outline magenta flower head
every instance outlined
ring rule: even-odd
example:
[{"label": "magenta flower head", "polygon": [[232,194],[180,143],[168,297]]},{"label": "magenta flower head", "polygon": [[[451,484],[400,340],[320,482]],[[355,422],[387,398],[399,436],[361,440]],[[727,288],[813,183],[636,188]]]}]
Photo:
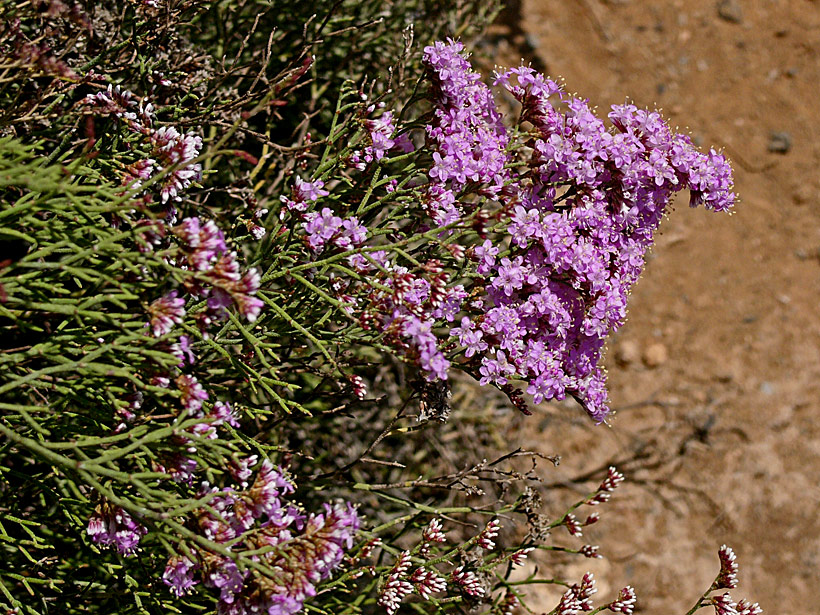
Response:
[{"label": "magenta flower head", "polygon": [[330,195],[328,191],[324,189],[324,182],[321,180],[316,180],[312,182],[307,182],[298,177],[295,180],[293,191],[293,199],[299,203],[304,201],[311,202],[317,201],[319,198]]},{"label": "magenta flower head", "polygon": [[174,325],[181,323],[185,315],[185,299],[178,297],[178,291],[175,290],[170,292],[161,298],[156,300],[147,307],[151,318],[149,324],[155,337],[160,337],[170,332]]},{"label": "magenta flower head", "polygon": [[187,413],[193,416],[199,412],[202,406],[202,402],[208,399],[208,393],[197,380],[194,376],[183,374],[177,377],[175,381],[180,392],[182,403]]},{"label": "magenta flower head", "polygon": [[249,493],[257,517],[266,514],[270,514],[274,509],[280,507],[280,496],[294,492],[294,485],[281,470],[275,467],[269,460],[265,459],[258,472],[257,477]]},{"label": "magenta flower head", "polygon": [[197,217],[191,217],[183,220],[180,224],[173,228],[173,232],[180,241],[181,247],[186,253],[190,264],[196,271],[206,271],[212,268],[214,262],[220,256],[227,251],[226,243],[222,232],[212,220],[202,221]]},{"label": "magenta flower head", "polygon": [[135,554],[141,537],[147,533],[147,529],[135,520],[124,510],[105,502],[96,508],[88,523],[87,532],[93,542],[102,546],[113,546],[123,555],[130,556]]},{"label": "magenta flower head", "polygon": [[181,201],[180,194],[194,182],[201,179],[201,164],[190,162],[198,156],[202,146],[202,138],[192,133],[182,135],[174,127],[164,126],[150,134],[150,139],[154,147],[153,156],[157,163],[157,171],[161,172],[167,168],[176,166],[176,168],[163,178],[160,189],[161,201],[165,203],[170,200]]},{"label": "magenta flower head", "polygon": [[197,566],[186,557],[182,556],[171,557],[168,562],[162,578],[163,582],[169,587],[171,592],[177,597],[181,597],[189,593],[197,582],[194,578],[194,571]]},{"label": "magenta flower head", "polygon": [[720,571],[711,589],[735,589],[738,584],[738,566],[734,552],[730,547],[723,545],[719,548]]}]

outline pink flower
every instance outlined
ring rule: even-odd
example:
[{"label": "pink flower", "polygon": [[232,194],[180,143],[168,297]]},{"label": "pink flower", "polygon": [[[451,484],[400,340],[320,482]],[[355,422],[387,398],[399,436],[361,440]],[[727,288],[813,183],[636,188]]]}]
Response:
[{"label": "pink flower", "polygon": [[151,317],[149,324],[155,337],[160,337],[166,334],[173,328],[174,324],[181,323],[185,315],[185,305],[186,301],[182,298],[178,297],[178,292],[174,290],[152,303],[148,307],[148,311]]}]

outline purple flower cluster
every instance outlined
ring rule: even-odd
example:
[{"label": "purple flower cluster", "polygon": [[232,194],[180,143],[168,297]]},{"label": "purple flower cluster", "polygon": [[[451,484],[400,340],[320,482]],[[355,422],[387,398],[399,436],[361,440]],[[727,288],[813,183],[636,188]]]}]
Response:
[{"label": "purple flower cluster", "polygon": [[341,249],[348,249],[359,246],[367,239],[367,230],[354,215],[346,219],[335,216],[331,208],[323,208],[321,213],[314,211],[307,213],[303,225],[308,237],[308,244],[313,251],[320,252],[326,244],[331,242]]},{"label": "purple flower cluster", "polygon": [[173,556],[168,561],[166,568],[162,577],[164,583],[169,587],[171,592],[178,597],[181,597],[188,594],[197,583],[194,578],[194,573],[196,565],[186,557],[182,556]]},{"label": "purple flower cluster", "polygon": [[207,311],[200,316],[203,329],[213,321],[224,320],[227,316],[225,310],[234,304],[240,314],[250,322],[255,322],[263,306],[263,302],[255,296],[260,284],[260,276],[254,267],[243,274],[240,270],[236,253],[228,251],[222,232],[213,221],[203,222],[197,217],[183,219],[181,224],[172,229],[184,254],[188,266],[202,274],[203,283],[195,285],[192,289],[193,294],[201,298],[207,298]]},{"label": "purple flower cluster", "polygon": [[280,199],[288,211],[306,212],[311,203],[315,202],[321,198],[329,195],[329,191],[324,189],[324,182],[321,180],[316,180],[312,182],[306,182],[297,176],[294,181],[291,198],[281,196]]},{"label": "purple flower cluster", "polygon": [[217,611],[221,615],[243,615],[263,612],[272,615],[292,615],[300,611],[305,600],[316,594],[316,585],[328,577],[342,561],[345,550],[350,548],[360,523],[357,513],[349,504],[324,505],[322,512],[306,514],[285,499],[295,488],[283,472],[266,460],[261,465],[253,483],[248,489],[246,480],[250,475],[247,465],[235,468],[235,476],[246,486],[217,490],[204,485],[204,494],[212,493],[208,508],[198,513],[198,526],[204,536],[238,553],[244,550],[264,551],[262,555],[253,555],[254,560],[276,572],[269,575],[262,574],[257,569],[241,570],[233,558],[200,550],[196,563],[186,557],[177,556],[170,558],[162,579],[177,597],[186,594],[199,582],[220,592]]},{"label": "purple flower cluster", "polygon": [[93,542],[103,546],[113,546],[123,555],[130,556],[135,554],[141,537],[147,533],[147,529],[135,520],[124,510],[107,502],[103,502],[95,510],[88,523],[87,532]]},{"label": "purple flower cluster", "polygon": [[[377,118],[363,120],[369,139],[369,144],[365,146],[363,150],[354,150],[349,159],[349,163],[358,170],[365,170],[368,164],[382,159],[391,149],[398,148],[406,153],[414,151],[414,146],[406,134],[397,135],[392,111],[386,110]],[[376,105],[372,104],[366,108],[367,114],[372,114],[378,109],[383,109],[386,104],[382,102]]]},{"label": "purple flower cluster", "polygon": [[[535,403],[572,396],[600,423],[610,414],[605,373],[599,364],[606,340],[625,321],[628,292],[641,274],[646,253],[674,192],[689,188],[692,204],[726,212],[734,203],[731,168],[720,153],[700,153],[687,136],[673,133],[658,113],[623,104],[612,108],[609,127],[591,111],[586,101],[566,94],[557,83],[524,66],[499,73],[495,80],[522,104],[520,139],[511,141],[490,90],[471,67],[461,43],[450,40],[425,47],[423,60],[431,82],[432,118],[426,127],[427,149],[432,151],[427,183],[421,187],[421,206],[438,227],[470,223],[482,242],[468,249],[452,241],[446,247],[456,260],[466,253],[477,263],[471,281],[462,286],[433,258],[411,270],[389,260],[385,253],[352,251],[347,263],[359,274],[372,274],[377,285],[346,280],[334,273],[333,290],[366,329],[375,325],[387,333],[387,341],[420,367],[429,380],[444,380],[455,358],[483,384],[501,387],[521,410],[527,409],[522,394],[512,383],[522,380]],[[308,211],[326,193],[323,182],[297,180],[291,198],[283,199],[287,210],[300,212],[309,247],[316,253],[331,244],[343,249],[363,246],[368,234],[356,218],[343,219],[329,207]],[[369,160],[377,160],[397,142],[393,115],[389,111],[364,123],[370,133]],[[457,322],[450,330],[450,342],[437,339],[442,322]],[[483,204],[501,204],[495,215]],[[493,214],[499,224],[488,224]]]},{"label": "purple flower cluster", "polygon": [[510,142],[490,90],[480,79],[480,75],[472,71],[469,63],[464,57],[462,43],[449,41],[448,45],[439,41],[425,48],[423,60],[432,81],[434,109],[434,120],[425,127],[433,152],[433,162],[429,172],[430,181],[423,207],[437,226],[446,226],[461,220],[464,205],[457,202],[459,192],[469,184],[481,185],[485,195],[492,196],[498,193],[509,175],[505,167],[508,157],[505,151]]},{"label": "purple flower cluster", "polygon": [[[235,253],[228,251],[224,235],[213,221],[203,221],[196,217],[187,217],[168,234],[163,222],[141,220],[137,223],[145,228],[141,250],[148,251],[163,243],[163,238],[169,235],[174,238],[181,253],[177,259],[167,259],[181,269],[196,272],[196,281],[190,283],[189,289],[194,296],[207,299],[207,310],[198,316],[203,333],[212,322],[226,319],[226,307],[234,305],[248,321],[255,322],[264,304],[256,296],[261,277],[253,268],[242,274]],[[202,139],[192,133],[182,134],[173,126],[154,127],[154,112],[152,104],[137,104],[132,93],[119,87],[108,86],[107,90],[88,95],[84,102],[94,114],[113,116],[125,122],[151,152],[149,157],[139,159],[126,167],[124,183],[138,189],[143,182],[171,168],[158,184],[162,204],[181,200],[180,193],[201,177],[201,166],[191,162],[198,156],[202,146]],[[186,299],[174,290],[148,305],[149,325],[154,336],[158,337],[168,334],[185,316]],[[167,222],[173,224],[176,220],[176,209],[171,206],[167,213]],[[265,232],[262,227],[254,226],[256,238]],[[187,355],[193,363],[193,355],[188,351]]]},{"label": "purple flower cluster", "polygon": [[464,189],[470,181],[475,192],[496,196],[503,202],[507,233],[473,248],[478,273],[487,277],[485,298],[471,305],[475,310],[451,331],[482,383],[506,387],[511,380],[525,380],[535,403],[574,395],[596,421],[603,421],[609,413],[605,374],[598,364],[607,336],[625,321],[628,291],[640,275],[646,253],[673,193],[688,187],[693,202],[718,211],[728,210],[734,202],[731,170],[724,158],[715,152],[700,154],[685,135],[673,134],[658,113],[640,110],[632,105],[615,106],[610,114],[611,130],[593,114],[586,101],[565,94],[557,84],[525,66],[498,73],[496,81],[522,103],[522,121],[531,124],[527,164],[514,174],[506,168],[508,139],[490,92],[471,69],[460,43],[451,41],[425,48],[425,59],[434,83],[435,120],[426,128],[435,150],[428,191],[433,220],[441,224],[459,220],[452,191]]},{"label": "purple flower cluster", "polygon": [[330,207],[324,207],[319,210],[310,210],[313,205],[322,198],[329,195],[322,180],[306,181],[296,176],[290,197],[279,197],[285,207],[280,211],[280,218],[284,218],[289,211],[302,220],[301,227],[307,235],[306,242],[312,252],[319,253],[331,245],[343,250],[351,250],[362,245],[367,240],[368,230],[355,215],[347,218],[338,217]]},{"label": "purple flower cluster", "polygon": [[363,314],[363,325],[370,321],[377,321],[381,328],[388,333],[390,341],[406,355],[414,359],[429,380],[447,380],[450,363],[441,350],[439,342],[433,329],[438,320],[452,322],[460,310],[467,293],[462,284],[450,285],[450,274],[442,270],[441,263],[435,260],[424,263],[417,274],[404,267],[385,261],[381,264],[386,273],[380,273],[377,279],[382,288],[369,290],[369,304]]},{"label": "purple flower cluster", "polygon": [[185,299],[178,297],[178,291],[174,290],[161,297],[150,304],[147,309],[150,316],[149,324],[155,337],[160,337],[168,333],[172,329],[175,324],[180,324],[185,316]]},{"label": "purple flower cluster", "polygon": [[434,142],[433,165],[428,174],[432,181],[457,193],[470,182],[484,185],[488,194],[498,194],[507,176],[505,166],[508,160],[505,150],[509,141],[506,130],[490,89],[482,82],[479,74],[474,72],[463,53],[463,44],[448,39],[448,43],[438,42],[425,48],[423,60],[433,83],[434,121],[426,127],[428,137]]}]

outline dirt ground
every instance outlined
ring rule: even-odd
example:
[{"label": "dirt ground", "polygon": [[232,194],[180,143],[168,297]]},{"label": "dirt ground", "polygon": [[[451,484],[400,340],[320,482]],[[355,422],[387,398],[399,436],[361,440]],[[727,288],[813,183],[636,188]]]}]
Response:
[{"label": "dirt ground", "polygon": [[[500,58],[527,56],[603,110],[630,97],[639,106],[659,106],[672,124],[690,132],[698,144],[723,148],[733,161],[740,202],[732,216],[688,209],[684,195],[666,222],[643,277],[632,294],[628,322],[610,343],[607,358],[613,405],[619,410],[610,427],[595,427],[570,406],[543,408],[508,435],[533,449],[562,455],[562,465],[547,472],[548,480],[567,481],[616,461],[630,480],[602,512],[602,520],[585,538],[600,545],[607,559],[574,561],[566,572],[577,577],[591,569],[599,580],[598,605],[629,583],[638,590],[640,613],[685,613],[718,570],[717,549],[723,542],[735,548],[740,566],[740,587],[731,594],[756,600],[769,614],[794,615],[816,612],[820,580],[820,396],[820,2],[804,0],[655,0],[524,0],[509,7]],[[555,604],[548,591],[535,607],[548,612]]]}]

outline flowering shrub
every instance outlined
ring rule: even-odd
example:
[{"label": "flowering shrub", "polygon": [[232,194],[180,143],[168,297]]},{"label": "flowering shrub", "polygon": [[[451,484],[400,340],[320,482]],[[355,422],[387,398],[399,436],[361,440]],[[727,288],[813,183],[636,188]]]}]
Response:
[{"label": "flowering shrub", "polygon": [[[0,606],[13,613],[125,613],[190,612],[294,614],[309,609],[324,613],[463,611],[510,614],[526,601],[526,584],[511,573],[538,549],[600,558],[597,546],[558,547],[548,539],[560,527],[577,539],[600,517],[578,509],[605,503],[624,477],[611,467],[599,487],[551,522],[540,510],[536,473],[515,466],[526,451],[469,460],[475,442],[462,442],[464,468],[448,469],[416,452],[440,429],[466,441],[464,427],[451,419],[451,382],[463,374],[501,393],[518,409],[571,395],[596,423],[610,415],[600,358],[607,338],[624,321],[627,298],[673,193],[688,188],[692,205],[725,212],[734,206],[731,170],[722,154],[699,152],[686,136],[672,133],[659,114],[629,105],[614,106],[606,122],[548,78],[525,66],[496,72],[492,89],[471,64],[463,43],[444,36],[456,20],[467,41],[486,19],[486,2],[438,3],[320,2],[308,7],[236,1],[227,3],[171,2],[98,3],[91,9],[55,0],[2,6],[0,50],[8,77],[0,82],[0,328],[0,435]],[[634,612],[637,594],[630,586],[605,605],[594,607],[595,581],[589,572],[577,583],[549,580],[567,588],[553,613]],[[719,614],[759,613],[759,606],[710,592],[736,587],[735,554],[724,546],[718,578],[692,609],[713,605]],[[521,104],[517,113],[502,112],[495,99],[504,90]]]}]

